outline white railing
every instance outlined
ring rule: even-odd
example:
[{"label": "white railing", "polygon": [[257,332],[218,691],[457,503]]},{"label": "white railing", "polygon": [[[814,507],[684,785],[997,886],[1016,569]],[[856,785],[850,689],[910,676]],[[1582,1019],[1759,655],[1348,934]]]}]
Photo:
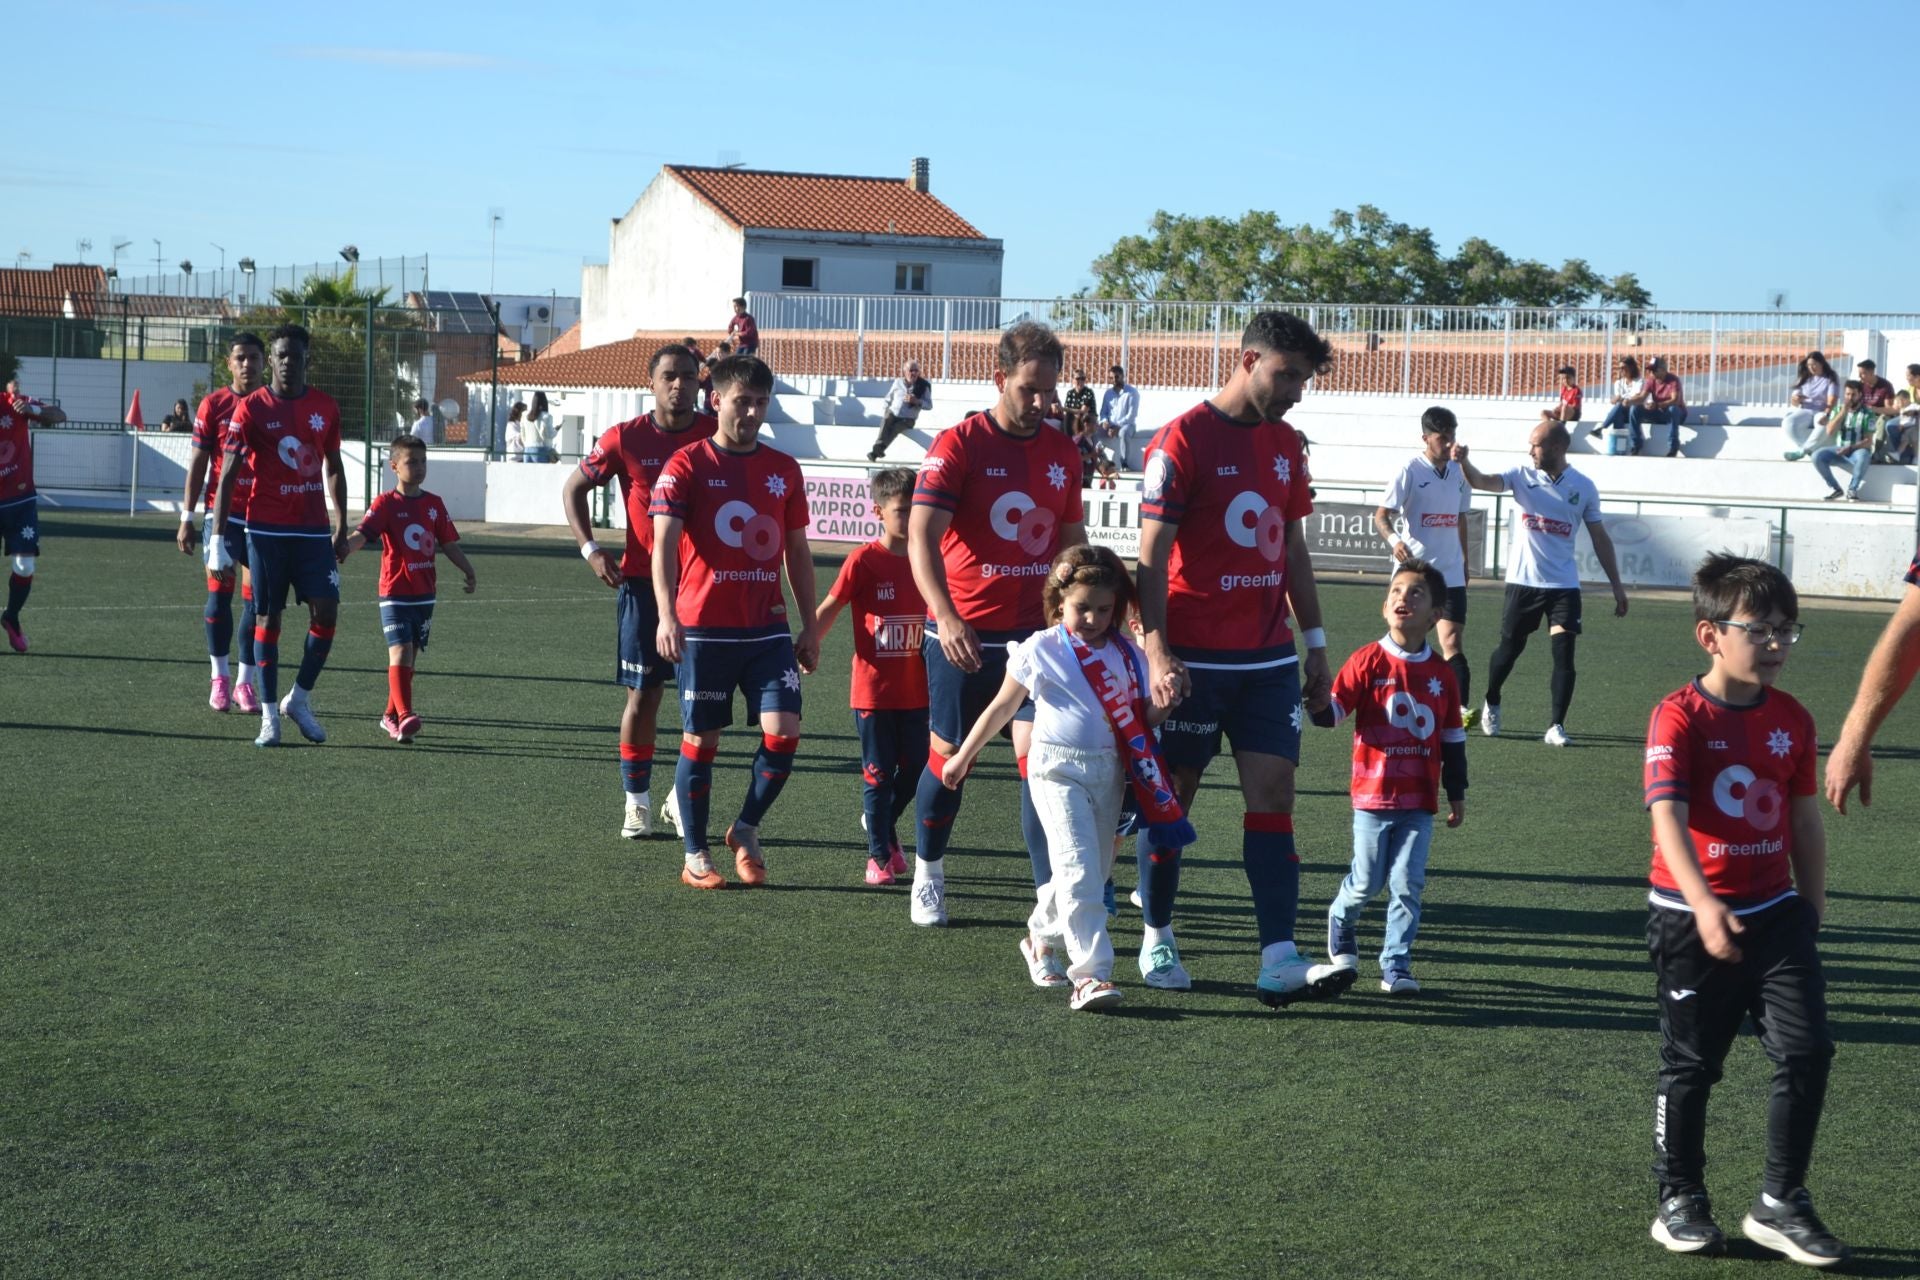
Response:
[{"label": "white railing", "polygon": [[[1618,356],[1663,357],[1683,381],[1689,403],[1785,404],[1797,363],[1809,350],[1822,350],[1843,374],[1868,352],[1848,350],[1849,336],[1877,330],[1920,329],[1920,314],[1822,313],[1384,306],[1368,304],[1282,303],[1306,318],[1336,349],[1331,369],[1314,384],[1320,394],[1401,394],[1434,397],[1551,398],[1560,366],[1572,365],[1591,395],[1611,386]],[[1266,304],[755,292],[748,301],[761,333],[761,352],[782,374],[872,378],[892,376],[902,361],[915,358],[929,375],[948,380],[988,380],[999,333],[1022,319],[1052,325],[1064,343],[1067,369],[1084,369],[1096,383],[1117,363],[1138,387],[1221,385],[1247,321]]]}]

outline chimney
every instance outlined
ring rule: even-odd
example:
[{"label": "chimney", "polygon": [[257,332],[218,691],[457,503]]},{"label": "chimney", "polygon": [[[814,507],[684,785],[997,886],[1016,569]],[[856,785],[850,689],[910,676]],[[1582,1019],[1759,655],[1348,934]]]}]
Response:
[{"label": "chimney", "polygon": [[923,193],[930,193],[929,168],[929,160],[925,157],[915,157],[911,162],[911,173],[908,182],[910,189]]}]

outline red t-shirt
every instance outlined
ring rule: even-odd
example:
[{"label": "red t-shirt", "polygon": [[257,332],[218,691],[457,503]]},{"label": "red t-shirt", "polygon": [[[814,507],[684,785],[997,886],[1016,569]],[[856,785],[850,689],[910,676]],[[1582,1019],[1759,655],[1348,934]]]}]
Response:
[{"label": "red t-shirt", "polygon": [[783,633],[789,628],[781,585],[781,565],[788,532],[809,527],[809,513],[801,470],[794,458],[763,443],[744,455],[724,450],[709,438],[672,454],[653,486],[651,514],[672,516],[684,522],[679,551],[680,576],[675,611],[689,635],[746,638]]},{"label": "red t-shirt", "polygon": [[1582,390],[1578,385],[1564,386],[1560,389],[1559,397],[1563,405],[1570,409],[1573,417],[1578,418],[1582,411]]},{"label": "red t-shirt", "polygon": [[321,536],[330,529],[322,459],[341,448],[338,405],[330,395],[310,386],[299,397],[287,398],[265,386],[243,398],[232,414],[226,445],[227,452],[246,461],[255,479],[248,506],[247,523],[251,532]]},{"label": "red t-shirt", "polygon": [[747,349],[748,353],[757,346],[758,340],[757,326],[752,316],[747,313],[739,313],[730,319],[726,332],[734,341],[736,350]]},{"label": "red t-shirt", "polygon": [[650,513],[654,483],[669,457],[678,450],[713,435],[719,425],[714,417],[697,413],[689,427],[677,432],[663,431],[650,412],[607,429],[580,465],[581,471],[596,485],[604,484],[610,477],[618,476],[627,516],[626,546],[619,569],[624,577],[637,579],[642,591],[651,572],[652,524]]},{"label": "red t-shirt", "polygon": [[[1814,719],[1798,701],[1777,689],[1766,690],[1757,704],[1734,707],[1707,694],[1696,680],[1662,700],[1652,711],[1645,752],[1644,793],[1648,806],[1663,800],[1687,803],[1689,834],[1706,881],[1717,898],[1748,906],[1764,904],[1792,890],[1790,798],[1816,795]],[[1680,893],[1655,839],[1650,878],[1657,893],[1679,903]]]},{"label": "red t-shirt", "polygon": [[[210,512],[213,508],[226,452],[225,443],[231,420],[242,398],[230,387],[223,387],[210,392],[201,402],[195,414],[192,435],[192,447],[209,453],[209,467],[205,481],[204,507]],[[235,521],[244,522],[252,481],[251,473],[243,461],[239,465],[229,515]]]},{"label": "red t-shirt", "polygon": [[1306,459],[1297,433],[1286,423],[1237,423],[1205,401],[1156,432],[1148,447],[1141,510],[1143,519],[1179,525],[1168,564],[1168,641],[1184,650],[1222,656],[1226,666],[1270,666],[1293,637],[1287,623],[1286,526],[1312,513]]},{"label": "red t-shirt", "polygon": [[1388,637],[1352,653],[1335,678],[1332,694],[1338,719],[1353,719],[1354,739],[1351,779],[1352,807],[1363,810],[1438,810],[1442,766],[1441,742],[1465,742],[1457,684],[1448,665],[1428,646],[1413,654],[1403,650]]},{"label": "red t-shirt", "polygon": [[356,530],[370,542],[378,540],[383,548],[379,592],[380,600],[416,604],[433,603],[437,584],[436,555],[440,547],[458,541],[458,535],[441,498],[427,491],[409,497],[397,488],[376,496]]},{"label": "red t-shirt", "polygon": [[928,706],[927,676],[921,645],[926,604],[911,574],[908,556],[890,552],[880,541],[864,544],[847,557],[830,593],[845,604],[851,618],[855,647],[850,704],[855,709],[915,709]]},{"label": "red t-shirt", "polygon": [[1061,525],[1084,522],[1081,455],[1062,432],[1044,428],[1027,437],[1014,436],[1002,430],[984,410],[937,435],[918,472],[912,503],[951,513],[952,520],[940,544],[950,596],[959,615],[978,631],[1028,633],[1045,625],[1042,595],[1045,576],[1060,545]]},{"label": "red t-shirt", "polygon": [[11,404],[0,401],[0,509],[32,499],[36,496],[32,458],[31,421],[23,410],[35,403],[23,398]]}]

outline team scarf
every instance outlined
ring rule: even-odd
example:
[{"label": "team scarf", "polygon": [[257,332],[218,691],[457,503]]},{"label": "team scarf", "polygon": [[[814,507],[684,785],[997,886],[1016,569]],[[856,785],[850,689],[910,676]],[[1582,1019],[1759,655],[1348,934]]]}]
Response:
[{"label": "team scarf", "polygon": [[1132,680],[1123,682],[1115,678],[1113,670],[1099,655],[1062,625],[1059,632],[1071,649],[1105,714],[1126,769],[1136,806],[1153,848],[1175,850],[1193,844],[1198,838],[1173,792],[1158,744],[1149,727],[1143,690],[1147,687],[1135,651],[1116,634],[1108,642],[1119,646]]}]

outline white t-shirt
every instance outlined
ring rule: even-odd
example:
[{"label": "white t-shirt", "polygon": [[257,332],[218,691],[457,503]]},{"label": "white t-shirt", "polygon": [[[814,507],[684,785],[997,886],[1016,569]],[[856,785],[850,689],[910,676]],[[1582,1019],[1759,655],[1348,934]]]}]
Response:
[{"label": "white t-shirt", "polygon": [[[1035,703],[1034,738],[1039,741],[1082,750],[1117,749],[1107,714],[1060,628],[1055,626],[1008,645],[1007,673],[1030,691]],[[1144,656],[1134,642],[1116,630],[1109,633],[1108,642],[1095,651],[1115,680],[1130,685],[1133,675],[1122,653],[1130,648],[1140,662],[1139,671],[1146,672]]]},{"label": "white t-shirt", "polygon": [[1622,405],[1631,406],[1643,400],[1647,389],[1647,384],[1644,378],[1633,379],[1619,378],[1613,383],[1613,394]]},{"label": "white t-shirt", "polygon": [[1579,525],[1601,522],[1599,494],[1590,479],[1568,466],[1555,482],[1544,472],[1531,467],[1517,467],[1502,473],[1518,513],[1514,522],[1514,537],[1506,577],[1507,583],[1537,588],[1578,589],[1580,582],[1574,547]]},{"label": "white t-shirt", "polygon": [[1449,589],[1466,584],[1465,557],[1458,532],[1471,505],[1471,489],[1460,466],[1446,461],[1436,467],[1424,454],[1415,456],[1388,486],[1382,505],[1399,513],[1396,526],[1411,555],[1430,562],[1440,570]]},{"label": "white t-shirt", "polygon": [[531,415],[522,420],[522,443],[526,449],[544,449],[550,444],[552,436],[553,420],[550,414],[542,414],[536,417]]},{"label": "white t-shirt", "polygon": [[434,417],[429,414],[421,417],[412,425],[411,434],[420,440],[431,443],[434,432]]}]

